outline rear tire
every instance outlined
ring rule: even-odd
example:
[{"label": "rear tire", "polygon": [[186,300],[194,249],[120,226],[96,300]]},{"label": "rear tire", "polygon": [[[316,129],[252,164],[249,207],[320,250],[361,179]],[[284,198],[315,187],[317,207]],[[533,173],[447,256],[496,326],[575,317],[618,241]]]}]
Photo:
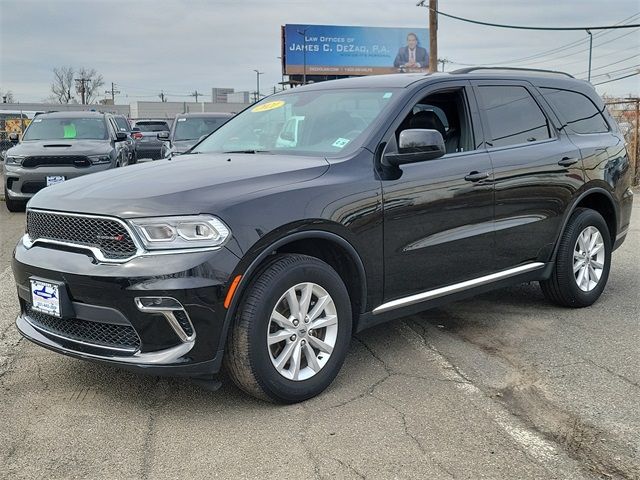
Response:
[{"label": "rear tire", "polygon": [[25,211],[27,202],[23,200],[19,200],[11,199],[8,194],[6,187],[5,186],[4,193],[5,203],[6,207],[9,212],[21,212]]},{"label": "rear tire", "polygon": [[297,254],[277,255],[265,266],[248,288],[240,305],[229,336],[225,358],[225,367],[238,387],[257,398],[278,403],[297,403],[316,396],[328,387],[340,370],[346,356],[351,337],[352,323],[351,305],[347,290],[340,276],[327,264],[316,258]]},{"label": "rear tire", "polygon": [[574,308],[590,306],[599,298],[606,285],[610,269],[612,246],[611,236],[607,225],[603,217],[596,211],[584,208],[578,208],[573,212],[561,237],[554,268],[550,278],[544,281],[540,281],[541,288],[546,298],[557,305]]}]

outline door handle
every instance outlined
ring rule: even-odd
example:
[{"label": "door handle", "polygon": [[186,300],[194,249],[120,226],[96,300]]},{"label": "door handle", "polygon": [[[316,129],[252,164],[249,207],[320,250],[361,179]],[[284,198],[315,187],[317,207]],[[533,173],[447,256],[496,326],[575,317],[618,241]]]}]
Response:
[{"label": "door handle", "polygon": [[468,174],[463,178],[467,181],[475,182],[486,179],[490,176],[489,172],[481,172],[473,171]]},{"label": "door handle", "polygon": [[565,167],[567,167],[573,165],[579,161],[580,160],[576,158],[564,157],[559,161],[558,160],[558,165]]}]

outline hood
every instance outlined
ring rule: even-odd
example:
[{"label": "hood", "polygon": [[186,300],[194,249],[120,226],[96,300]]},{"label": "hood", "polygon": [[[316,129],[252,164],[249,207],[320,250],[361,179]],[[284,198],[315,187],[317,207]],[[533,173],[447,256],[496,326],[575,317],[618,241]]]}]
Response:
[{"label": "hood", "polygon": [[86,155],[107,154],[111,152],[112,148],[109,140],[63,140],[43,140],[25,141],[13,147],[7,151],[7,155],[19,155],[23,156],[36,155]]},{"label": "hood", "polygon": [[71,212],[110,215],[125,218],[152,216],[215,213],[244,196],[255,196],[256,192],[310,180],[325,173],[330,164],[323,158],[261,154],[194,154],[119,168],[80,177],[43,189],[32,198],[28,207]]}]

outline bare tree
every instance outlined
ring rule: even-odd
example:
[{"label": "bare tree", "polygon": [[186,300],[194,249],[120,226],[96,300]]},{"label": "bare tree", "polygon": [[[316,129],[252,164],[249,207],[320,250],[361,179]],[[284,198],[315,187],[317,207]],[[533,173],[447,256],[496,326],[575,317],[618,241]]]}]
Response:
[{"label": "bare tree", "polygon": [[99,90],[104,84],[103,76],[97,73],[95,69],[83,67],[76,72],[76,90],[84,100],[84,104],[91,104],[99,94]]},{"label": "bare tree", "polygon": [[74,71],[73,67],[67,66],[56,68],[53,69],[54,79],[51,85],[51,90],[56,101],[62,104],[69,104],[74,98],[72,94],[72,89],[74,85]]},{"label": "bare tree", "polygon": [[12,92],[13,91],[8,90],[6,91],[0,90],[0,102],[5,103],[15,103],[15,98]]}]

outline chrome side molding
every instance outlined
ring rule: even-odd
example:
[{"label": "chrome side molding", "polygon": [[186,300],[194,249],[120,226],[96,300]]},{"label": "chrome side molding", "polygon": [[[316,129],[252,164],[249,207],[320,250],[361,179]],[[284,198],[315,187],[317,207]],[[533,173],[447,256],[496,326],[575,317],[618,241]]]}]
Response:
[{"label": "chrome side molding", "polygon": [[531,271],[543,268],[545,264],[541,262],[534,262],[473,279],[447,286],[423,292],[388,302],[381,305],[375,308],[372,313],[375,315],[403,307],[449,295],[469,289],[487,284]]}]

